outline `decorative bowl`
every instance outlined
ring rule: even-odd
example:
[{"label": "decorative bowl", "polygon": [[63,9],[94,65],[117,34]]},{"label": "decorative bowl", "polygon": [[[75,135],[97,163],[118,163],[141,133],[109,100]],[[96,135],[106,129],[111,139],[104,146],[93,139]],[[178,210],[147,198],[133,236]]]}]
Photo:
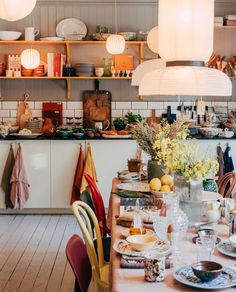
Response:
[{"label": "decorative bowl", "polygon": [[123,36],[126,41],[131,41],[136,40],[137,36],[136,32],[119,32],[118,34],[122,36]]},{"label": "decorative bowl", "polygon": [[11,31],[0,31],[0,40],[3,40],[10,41],[19,39],[22,33],[21,32]]},{"label": "decorative bowl", "polygon": [[222,129],[218,128],[214,128],[210,127],[209,128],[205,127],[207,128],[200,128],[199,131],[203,136],[208,137],[214,137],[218,135],[219,135],[220,132],[222,132]]},{"label": "decorative bowl", "polygon": [[75,139],[82,139],[84,137],[85,133],[79,132],[74,132],[73,135]]},{"label": "decorative bowl", "polygon": [[58,131],[58,128],[56,132],[61,136],[64,138],[68,138],[73,132],[74,131],[67,129],[63,129],[65,130],[59,129]]},{"label": "decorative bowl", "polygon": [[93,40],[102,41],[107,40],[107,38],[112,34],[108,33],[93,33],[91,36]]},{"label": "decorative bowl", "polygon": [[236,235],[232,235],[229,239],[230,244],[235,248],[236,248]]},{"label": "decorative bowl", "polygon": [[216,262],[210,261],[201,261],[197,263],[194,263],[191,267],[193,272],[195,276],[202,280],[202,281],[207,282],[212,280],[219,276],[222,272],[223,270],[223,266],[220,264]]},{"label": "decorative bowl", "polygon": [[131,246],[134,250],[139,251],[148,250],[154,248],[155,245],[158,240],[158,238],[154,235],[150,235],[147,234],[143,235],[131,235],[127,237],[127,241]]}]

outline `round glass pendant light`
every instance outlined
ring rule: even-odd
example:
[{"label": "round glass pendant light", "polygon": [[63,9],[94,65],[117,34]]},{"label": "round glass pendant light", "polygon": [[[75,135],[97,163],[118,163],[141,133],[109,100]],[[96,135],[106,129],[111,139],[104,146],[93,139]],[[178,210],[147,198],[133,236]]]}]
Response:
[{"label": "round glass pendant light", "polygon": [[106,42],[106,48],[109,53],[113,55],[118,54],[122,54],[125,49],[125,40],[123,36],[117,34],[113,34],[109,36]]},{"label": "round glass pendant light", "polygon": [[139,86],[142,79],[145,75],[146,74],[150,72],[158,69],[165,68],[165,63],[162,59],[158,58],[158,59],[149,60],[142,63],[138,65],[134,72],[133,72],[131,85],[134,86]]},{"label": "round glass pendant light", "polygon": [[139,90],[139,95],[160,95],[193,96],[232,96],[232,83],[230,79],[226,75],[226,74],[218,70],[204,67],[187,67],[181,66],[179,67],[168,67],[164,69],[159,69],[146,74],[142,79],[140,83]]},{"label": "round glass pendant light", "polygon": [[24,68],[29,69],[33,69],[37,68],[40,64],[40,55],[38,51],[34,49],[25,49],[21,54],[21,64]]},{"label": "round glass pendant light", "polygon": [[158,26],[154,26],[156,27],[152,28],[148,34],[147,39],[147,44],[150,50],[153,52],[158,54]]},{"label": "round glass pendant light", "polygon": [[1,18],[8,21],[16,21],[24,18],[31,13],[35,6],[37,0],[0,0],[0,18]]}]

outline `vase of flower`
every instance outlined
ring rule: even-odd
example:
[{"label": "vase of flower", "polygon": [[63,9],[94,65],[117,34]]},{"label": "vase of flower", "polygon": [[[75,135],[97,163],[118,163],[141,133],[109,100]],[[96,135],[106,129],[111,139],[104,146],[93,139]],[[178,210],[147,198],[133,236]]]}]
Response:
[{"label": "vase of flower", "polygon": [[154,178],[160,178],[165,174],[163,168],[164,170],[164,165],[160,165],[157,160],[149,160],[148,163],[147,168],[147,172],[148,182],[149,182]]}]

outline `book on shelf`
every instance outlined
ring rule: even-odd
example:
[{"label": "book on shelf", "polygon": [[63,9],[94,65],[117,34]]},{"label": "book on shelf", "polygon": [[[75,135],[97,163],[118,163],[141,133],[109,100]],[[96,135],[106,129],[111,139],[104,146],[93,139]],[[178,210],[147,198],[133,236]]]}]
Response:
[{"label": "book on shelf", "polygon": [[226,15],[225,18],[227,20],[236,20],[236,15]]},{"label": "book on shelf", "polygon": [[64,54],[56,53],[48,53],[47,56],[48,74],[49,77],[62,77],[63,75],[63,68],[66,62],[66,57]]}]

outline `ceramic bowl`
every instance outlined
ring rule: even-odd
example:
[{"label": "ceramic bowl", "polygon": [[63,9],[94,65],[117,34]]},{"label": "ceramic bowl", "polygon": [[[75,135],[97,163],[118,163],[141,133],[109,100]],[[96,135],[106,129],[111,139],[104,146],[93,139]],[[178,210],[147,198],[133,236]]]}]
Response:
[{"label": "ceramic bowl", "polygon": [[213,127],[209,128],[211,127],[207,128],[207,127],[205,128],[200,128],[199,131],[203,136],[208,137],[214,137],[218,135],[219,135],[220,132],[222,132],[222,129],[218,128],[211,128]]},{"label": "ceramic bowl", "polygon": [[131,246],[134,250],[139,251],[148,250],[154,248],[155,245],[158,240],[158,238],[154,235],[150,235],[147,234],[143,235],[131,235],[127,237],[127,241]]},{"label": "ceramic bowl", "polygon": [[64,138],[66,138],[70,137],[73,132],[72,130],[65,130],[67,129],[61,130],[60,129],[56,131],[58,134]]},{"label": "ceramic bowl", "polygon": [[236,248],[236,235],[232,235],[229,239],[229,243],[230,242],[232,246]]},{"label": "ceramic bowl", "polygon": [[10,41],[19,39],[22,33],[21,32],[11,31],[0,31],[0,40],[3,40]]},{"label": "ceramic bowl", "polygon": [[202,280],[202,281],[207,282],[212,280],[219,276],[222,272],[223,270],[223,266],[220,264],[216,262],[210,261],[201,261],[197,263],[194,263],[191,267],[193,272],[195,276]]},{"label": "ceramic bowl", "polygon": [[107,38],[112,34],[108,33],[93,33],[91,36],[93,40],[102,41],[107,40]]},{"label": "ceramic bowl", "polygon": [[83,138],[85,134],[81,132],[74,132],[73,135],[75,139],[82,139]]},{"label": "ceramic bowl", "polygon": [[137,36],[136,32],[119,32],[118,34],[123,36],[126,41],[129,41],[136,40]]}]

